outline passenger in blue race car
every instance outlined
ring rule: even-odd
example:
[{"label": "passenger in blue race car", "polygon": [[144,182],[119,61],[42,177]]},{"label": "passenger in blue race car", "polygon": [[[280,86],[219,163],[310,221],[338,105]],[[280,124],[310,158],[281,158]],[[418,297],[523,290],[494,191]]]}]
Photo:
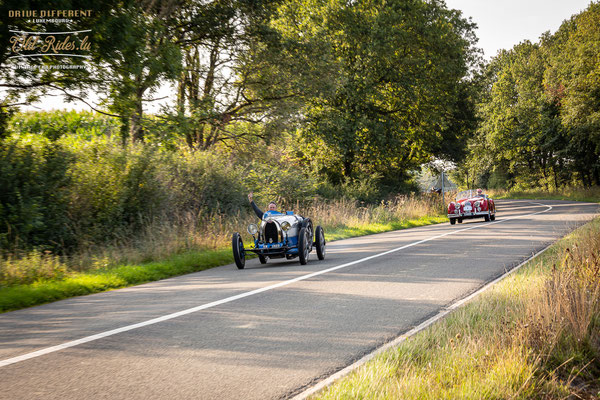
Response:
[{"label": "passenger in blue race car", "polygon": [[267,211],[263,213],[263,211],[257,206],[253,200],[253,192],[248,193],[248,198],[252,207],[258,218],[262,219],[265,214],[267,215],[282,214],[276,210],[277,206],[275,202],[273,200],[269,203]]}]

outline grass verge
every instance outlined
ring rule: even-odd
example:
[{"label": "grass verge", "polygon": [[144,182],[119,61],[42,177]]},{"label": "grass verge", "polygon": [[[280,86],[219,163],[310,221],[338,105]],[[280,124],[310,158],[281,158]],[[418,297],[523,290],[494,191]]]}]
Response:
[{"label": "grass verge", "polygon": [[[158,261],[134,263],[98,268],[81,272],[68,272],[68,268],[60,262],[59,258],[50,254],[42,255],[34,253],[12,263],[10,269],[14,282],[28,282],[24,284],[12,284],[4,287],[0,286],[0,312],[10,311],[81,295],[85,295],[144,283],[233,263],[233,258],[230,246],[218,248],[219,249],[199,251],[187,251]],[[407,219],[399,221],[355,223],[346,225],[326,226],[326,240],[330,241],[444,222],[448,219],[440,216],[428,216],[414,219]],[[5,277],[5,282],[10,280]]]},{"label": "grass verge", "polygon": [[426,330],[408,339],[398,347],[382,354],[316,395],[313,399],[573,399],[598,399],[600,395],[600,217],[555,244],[546,252],[468,304]]}]

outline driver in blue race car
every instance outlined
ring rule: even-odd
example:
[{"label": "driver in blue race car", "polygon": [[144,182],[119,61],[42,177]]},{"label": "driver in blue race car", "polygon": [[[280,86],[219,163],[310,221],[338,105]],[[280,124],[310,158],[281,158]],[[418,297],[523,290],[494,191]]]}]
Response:
[{"label": "driver in blue race car", "polygon": [[253,192],[248,193],[248,198],[252,207],[258,218],[263,219],[263,217],[273,215],[277,215],[282,214],[276,210],[277,206],[275,202],[273,200],[269,203],[267,211],[263,213],[263,211],[257,206],[253,200]]}]

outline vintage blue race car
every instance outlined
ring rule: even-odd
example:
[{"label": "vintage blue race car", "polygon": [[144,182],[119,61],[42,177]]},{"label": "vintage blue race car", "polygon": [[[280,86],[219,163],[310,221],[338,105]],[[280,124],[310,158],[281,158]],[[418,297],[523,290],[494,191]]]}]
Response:
[{"label": "vintage blue race car", "polygon": [[319,225],[313,231],[313,225],[311,220],[295,214],[289,211],[284,214],[276,211],[269,211],[264,213],[259,227],[255,224],[249,224],[247,231],[253,236],[254,244],[247,248],[244,247],[240,233],[235,232],[232,237],[232,245],[235,262],[238,269],[243,269],[245,265],[246,252],[251,252],[257,254],[261,264],[265,264],[268,259],[283,258],[290,259],[299,258],[300,264],[305,265],[308,261],[310,252],[315,248],[318,259],[322,261],[325,257],[325,241],[323,228]]}]

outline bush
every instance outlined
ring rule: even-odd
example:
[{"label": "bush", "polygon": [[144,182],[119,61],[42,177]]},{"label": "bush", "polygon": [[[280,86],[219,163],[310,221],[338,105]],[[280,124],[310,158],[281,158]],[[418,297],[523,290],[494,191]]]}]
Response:
[{"label": "bush", "polygon": [[72,159],[72,155],[61,146],[39,137],[26,136],[20,139],[6,139],[0,146],[0,228],[0,247],[4,249],[37,246],[41,248],[54,250],[73,243],[74,238],[68,228],[68,193],[71,181],[67,172]]},{"label": "bush", "polygon": [[81,242],[102,243],[132,234],[147,222],[162,213],[167,204],[166,189],[158,177],[162,161],[162,155],[154,149],[141,146],[120,147],[116,140],[102,138],[89,141],[71,141],[69,146],[73,152],[75,160],[72,164],[69,173],[71,177],[69,217],[71,227]]},{"label": "bush", "polygon": [[176,221],[193,215],[200,220],[203,216],[223,213],[234,214],[247,205],[245,177],[243,169],[226,159],[207,152],[193,152],[183,149],[176,152],[167,151],[152,145],[133,145],[123,148],[116,138],[95,138],[87,141],[68,135],[53,142],[41,136],[29,134],[5,139],[0,148],[0,184],[3,190],[0,194],[0,248],[10,252],[35,248],[57,252],[68,252],[78,248],[118,242],[130,242],[133,237],[158,221]]},{"label": "bush", "polygon": [[236,212],[247,203],[243,169],[219,155],[208,152],[194,152],[182,148],[179,152],[170,153],[163,168],[163,179],[171,198],[170,203],[170,213],[192,212],[195,216],[203,213],[222,212],[231,214]]}]

